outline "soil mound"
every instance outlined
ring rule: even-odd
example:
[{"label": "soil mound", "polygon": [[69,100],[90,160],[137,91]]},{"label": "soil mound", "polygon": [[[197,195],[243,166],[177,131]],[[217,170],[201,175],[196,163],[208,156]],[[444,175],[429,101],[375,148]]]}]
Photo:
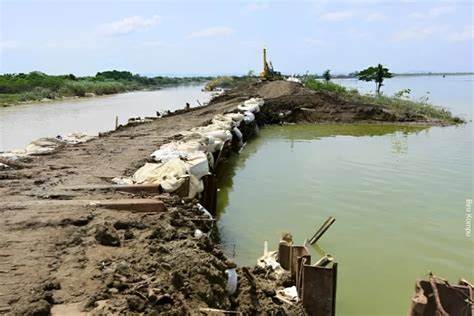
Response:
[{"label": "soil mound", "polygon": [[295,123],[339,122],[343,123],[372,122],[384,122],[401,123],[414,122],[430,124],[443,124],[443,122],[438,122],[419,114],[407,111],[402,112],[376,104],[363,102],[357,99],[335,93],[324,91],[316,91],[309,89],[298,83],[280,80],[282,81],[263,82],[255,83],[249,86],[233,89],[214,99],[211,104],[217,104],[221,102],[236,103],[251,97],[263,97],[266,104],[262,107],[258,122],[262,124]]}]

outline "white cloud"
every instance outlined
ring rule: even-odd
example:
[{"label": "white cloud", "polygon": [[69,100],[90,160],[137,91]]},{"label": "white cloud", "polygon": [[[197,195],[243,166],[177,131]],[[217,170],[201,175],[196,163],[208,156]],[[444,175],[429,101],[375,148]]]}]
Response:
[{"label": "white cloud", "polygon": [[351,28],[347,31],[353,39],[354,38],[359,38],[357,39],[365,38],[369,37],[369,33],[365,32],[362,31],[356,28]]},{"label": "white cloud", "polygon": [[325,41],[321,39],[317,38],[311,38],[309,37],[304,39],[304,42],[309,45],[321,45],[325,44]]},{"label": "white cloud", "polygon": [[144,43],[143,41],[143,46],[149,48],[162,48],[167,46],[164,42],[158,41],[145,41]]},{"label": "white cloud", "polygon": [[466,26],[463,31],[457,32],[452,32],[449,34],[448,35],[448,39],[452,41],[462,41],[472,39],[474,38],[474,25],[470,25],[472,26]]},{"label": "white cloud", "polygon": [[336,11],[332,12],[328,12],[322,15],[321,18],[326,21],[335,22],[337,22],[347,20],[352,18],[355,14],[355,12],[351,11]]},{"label": "white cloud", "polygon": [[10,41],[0,41],[0,50],[4,51],[9,50],[14,50],[26,47],[25,43],[16,40],[12,40]]},{"label": "white cloud", "polygon": [[371,12],[373,13],[369,13],[366,17],[366,21],[369,22],[378,22],[387,20],[388,18],[387,16],[381,13],[377,12]]},{"label": "white cloud", "polygon": [[474,25],[466,26],[463,30],[459,31],[454,30],[448,26],[438,26],[416,27],[411,28],[403,30],[395,34],[392,41],[400,42],[398,41],[413,40],[422,40],[431,38],[435,38],[441,40],[456,41],[460,41],[469,40],[474,38]]},{"label": "white cloud", "polygon": [[255,3],[250,3],[245,6],[245,11],[250,12],[255,12],[265,10],[269,8],[269,4],[265,2],[253,2]]},{"label": "white cloud", "polygon": [[216,27],[211,27],[200,31],[196,31],[189,34],[189,38],[202,38],[207,37],[222,36],[226,36],[230,35],[235,32],[235,30],[231,28],[224,26],[214,26]]},{"label": "white cloud", "polygon": [[121,20],[103,24],[99,28],[102,33],[114,35],[115,34],[126,34],[131,33],[137,31],[141,31],[149,29],[156,25],[161,19],[161,16],[155,15],[150,18],[146,18],[139,16],[133,16],[124,18]]},{"label": "white cloud", "polygon": [[446,14],[447,14],[453,11],[455,9],[451,6],[443,5],[439,6],[437,6],[433,7],[427,11],[422,13],[420,12],[415,12],[409,15],[411,18],[420,19],[434,19]]},{"label": "white cloud", "polygon": [[447,28],[443,26],[430,26],[426,27],[415,27],[403,30],[395,34],[393,41],[415,40],[419,40],[437,36],[441,35],[446,33]]}]

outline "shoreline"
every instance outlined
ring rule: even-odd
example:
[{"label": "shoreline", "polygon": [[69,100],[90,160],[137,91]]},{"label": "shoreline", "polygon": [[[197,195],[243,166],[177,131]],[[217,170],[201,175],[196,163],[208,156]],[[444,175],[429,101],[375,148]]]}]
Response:
[{"label": "shoreline", "polygon": [[46,98],[42,100],[31,100],[5,104],[0,105],[0,108],[9,108],[17,106],[28,105],[33,105],[50,104],[62,102],[73,101],[81,101],[90,99],[94,99],[115,96],[128,93],[141,92],[151,92],[169,88],[172,88],[184,86],[199,86],[205,84],[205,82],[197,82],[193,83],[173,84],[161,86],[154,88],[145,88],[134,90],[125,91],[111,94],[107,94],[97,95],[91,92],[91,95],[83,96],[62,96],[58,98],[52,99]]}]

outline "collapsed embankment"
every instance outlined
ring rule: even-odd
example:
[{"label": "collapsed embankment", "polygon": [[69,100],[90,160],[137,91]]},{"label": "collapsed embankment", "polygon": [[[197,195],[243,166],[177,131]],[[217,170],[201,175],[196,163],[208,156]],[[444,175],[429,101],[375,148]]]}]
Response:
[{"label": "collapsed embankment", "polygon": [[[147,162],[146,157],[163,145],[184,139],[181,132],[209,125],[217,115],[234,111],[240,103],[252,97],[262,97],[266,101],[257,117],[259,123],[353,121],[376,122],[382,121],[405,122],[413,119],[392,113],[384,107],[364,104],[353,104],[332,95],[313,92],[295,83],[281,81],[254,85],[246,89],[230,91],[215,99],[206,107],[199,108],[140,124],[133,124],[87,142],[75,145],[65,144],[39,155],[24,155],[12,161],[4,159],[0,177],[1,211],[0,240],[1,257],[0,312],[27,315],[69,314],[73,312],[88,311],[93,314],[175,314],[208,313],[213,309],[239,311],[245,314],[273,313],[278,314],[303,314],[300,306],[283,303],[276,298],[275,288],[292,285],[287,279],[277,279],[271,270],[259,268],[237,268],[238,286],[234,295],[229,296],[227,271],[236,267],[218,247],[218,236],[213,219],[203,215],[196,200],[160,192],[127,193],[108,188],[113,178],[120,176],[130,177]],[[140,199],[145,198],[163,202],[167,212],[138,212],[110,210],[91,205],[90,201],[118,199]],[[250,124],[245,128],[241,128],[243,139],[251,136],[254,126]]]}]

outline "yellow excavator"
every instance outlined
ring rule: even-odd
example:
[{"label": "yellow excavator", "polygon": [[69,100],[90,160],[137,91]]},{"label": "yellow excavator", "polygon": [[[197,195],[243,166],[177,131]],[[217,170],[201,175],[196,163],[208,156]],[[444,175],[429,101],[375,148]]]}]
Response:
[{"label": "yellow excavator", "polygon": [[266,54],[266,50],[264,47],[263,52],[263,70],[260,74],[260,79],[263,81],[269,81],[282,80],[283,78],[280,72],[275,71],[271,62],[269,61],[267,62]]}]

